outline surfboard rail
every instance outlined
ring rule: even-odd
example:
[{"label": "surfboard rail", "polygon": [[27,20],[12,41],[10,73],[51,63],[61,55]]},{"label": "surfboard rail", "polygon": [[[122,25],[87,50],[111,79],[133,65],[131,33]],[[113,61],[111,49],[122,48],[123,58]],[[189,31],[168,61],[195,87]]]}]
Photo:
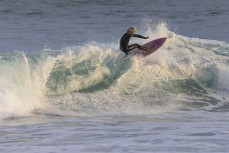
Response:
[{"label": "surfboard rail", "polygon": [[163,38],[159,38],[155,40],[153,40],[149,42],[145,43],[147,44],[142,45],[148,49],[146,51],[140,50],[142,49],[137,49],[133,50],[133,53],[131,54],[135,55],[139,55],[145,57],[151,54],[159,49],[165,42],[167,38],[165,37],[161,37]]}]

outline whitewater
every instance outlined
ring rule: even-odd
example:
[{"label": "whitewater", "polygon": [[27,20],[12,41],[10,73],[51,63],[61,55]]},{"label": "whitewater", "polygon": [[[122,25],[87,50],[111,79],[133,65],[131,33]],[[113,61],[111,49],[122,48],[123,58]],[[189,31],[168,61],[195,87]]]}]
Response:
[{"label": "whitewater", "polygon": [[[165,5],[163,0],[152,2],[144,0],[147,5],[141,6],[140,2],[128,3],[132,1],[114,1],[110,2],[96,1],[46,2],[41,0],[36,2],[23,1],[22,3],[2,2],[0,19],[4,19],[0,29],[6,29],[2,32],[0,47],[0,152],[22,153],[77,152],[143,152],[156,152],[167,153],[188,152],[192,153],[201,152],[228,152],[229,135],[229,81],[229,39],[223,31],[229,30],[218,25],[214,21],[219,21],[223,25],[229,23],[226,17],[228,2],[222,1],[218,4],[210,0],[204,0],[205,5],[200,4],[196,1],[188,2],[190,6],[178,7],[187,2],[181,0],[178,5],[175,0]],[[165,44],[156,52],[144,58],[136,56],[129,58],[123,58],[124,54],[119,49],[119,39],[129,25],[137,24],[139,34],[150,37],[146,40],[133,38],[130,42],[142,44],[161,37],[167,37]],[[128,11],[138,20],[130,19],[124,22],[123,19],[129,16],[125,9],[128,5]],[[190,12],[197,7],[201,16],[196,16],[196,12]],[[137,7],[142,11],[138,14],[131,9]],[[79,32],[71,28],[76,23]],[[218,32],[214,34],[212,29],[215,25]],[[197,31],[207,24],[212,25],[201,30]],[[29,38],[33,43],[27,45]],[[121,26],[114,29],[116,24]],[[116,17],[121,19],[115,21]],[[23,9],[26,5],[28,9]],[[179,12],[184,12],[182,16]],[[57,21],[61,21],[58,26]]]},{"label": "whitewater", "polygon": [[[189,38],[179,35],[167,30],[166,25],[162,23],[157,26],[154,32],[150,27],[144,34],[154,36],[152,40],[159,37],[166,37],[168,38],[165,44],[158,52],[146,58],[135,57],[127,59],[123,59],[123,54],[117,50],[118,41],[111,44],[101,44],[94,42],[89,43],[79,46],[74,46],[57,51],[43,51],[39,53],[34,53],[16,52],[1,56],[1,109],[0,113],[1,118],[30,116],[37,114],[49,114],[65,116],[75,116],[132,115],[151,114],[159,111],[172,111],[175,109],[192,109],[194,102],[198,107],[195,109],[206,109],[215,110],[223,105],[227,105],[228,98],[226,93],[229,89],[228,79],[229,75],[228,66],[228,51],[229,45],[223,42],[204,40]],[[192,105],[188,104],[190,99],[192,99]]]}]

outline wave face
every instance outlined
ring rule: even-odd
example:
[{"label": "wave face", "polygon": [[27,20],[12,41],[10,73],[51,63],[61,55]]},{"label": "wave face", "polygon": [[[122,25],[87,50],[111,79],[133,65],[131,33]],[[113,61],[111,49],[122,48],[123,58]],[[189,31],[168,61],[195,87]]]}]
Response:
[{"label": "wave face", "polygon": [[[17,52],[6,54],[1,54],[0,59],[0,118],[17,117],[21,116],[40,115],[82,116],[133,115],[140,115],[171,111],[199,109],[221,111],[228,110],[229,74],[229,44],[222,42],[210,40],[203,40],[195,38],[189,38],[174,33],[168,30],[164,23],[158,25],[155,29],[149,28],[145,31],[141,32],[145,35],[152,36],[150,39],[155,39],[159,37],[168,37],[166,43],[155,53],[145,58],[141,58],[135,57],[127,59],[123,59],[124,54],[119,52],[118,46],[118,42],[106,43],[99,43],[93,42],[82,45],[69,47],[59,51],[45,51],[34,53]],[[142,44],[146,42],[145,40],[136,40]]]}]

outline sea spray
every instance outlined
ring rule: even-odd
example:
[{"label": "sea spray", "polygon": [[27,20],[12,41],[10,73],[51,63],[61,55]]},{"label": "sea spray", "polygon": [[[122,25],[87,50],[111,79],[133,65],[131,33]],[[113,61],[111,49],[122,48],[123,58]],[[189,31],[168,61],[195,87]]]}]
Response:
[{"label": "sea spray", "polygon": [[38,55],[34,54],[35,55],[28,55],[23,52],[17,52],[6,55],[2,55],[0,62],[1,63],[0,67],[1,71],[0,80],[0,106],[1,104],[0,111],[0,118],[14,117],[21,116],[27,116],[32,114],[33,110],[41,108],[45,105],[42,101],[46,93],[46,89],[45,85],[50,72],[55,62],[59,57],[55,58],[49,56],[48,57],[46,53],[42,53]]},{"label": "sea spray", "polygon": [[[57,115],[66,116],[93,116],[150,114],[160,112],[176,111],[178,109],[215,109],[221,103],[227,103],[227,97],[224,93],[228,90],[228,51],[228,44],[216,41],[208,40],[202,40],[195,38],[190,38],[176,34],[168,30],[165,24],[159,24],[155,30],[148,28],[145,34],[155,37],[167,37],[166,43],[156,52],[145,58],[134,57],[127,59],[123,59],[124,54],[118,50],[118,42],[105,43],[91,42],[81,45],[68,47],[58,51],[43,51],[35,53],[31,53],[17,52],[6,55],[1,55],[0,62],[0,85],[0,118],[10,117],[27,116],[37,114]],[[149,40],[143,40],[139,43],[144,43]],[[221,94],[215,95],[216,91]],[[197,102],[190,102],[191,99]]]}]

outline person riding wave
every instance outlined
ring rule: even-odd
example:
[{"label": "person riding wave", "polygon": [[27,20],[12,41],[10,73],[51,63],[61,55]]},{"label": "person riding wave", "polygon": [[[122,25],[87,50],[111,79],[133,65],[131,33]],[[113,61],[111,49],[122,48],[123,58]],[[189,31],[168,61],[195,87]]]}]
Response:
[{"label": "person riding wave", "polygon": [[127,32],[121,37],[120,44],[120,50],[124,52],[127,55],[133,50],[137,48],[145,51],[146,49],[147,48],[136,43],[134,44],[128,45],[131,37],[136,37],[144,39],[148,39],[150,37],[145,37],[138,34],[136,34],[137,30],[136,27],[132,26],[127,30]]}]

